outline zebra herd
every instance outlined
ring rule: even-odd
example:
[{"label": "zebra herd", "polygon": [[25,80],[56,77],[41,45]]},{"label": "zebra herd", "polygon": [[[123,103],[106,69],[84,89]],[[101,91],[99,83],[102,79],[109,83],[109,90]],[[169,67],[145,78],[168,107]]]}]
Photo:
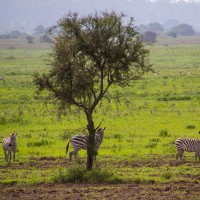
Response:
[{"label": "zebra herd", "polygon": [[[89,138],[88,135],[74,135],[69,141],[66,147],[66,153],[68,152],[69,144],[70,143],[71,143],[74,150],[73,151],[69,153],[70,159],[70,161],[73,155],[74,155],[76,159],[79,150],[83,149],[87,150],[88,142]],[[4,151],[5,161],[11,161],[12,159],[12,151],[13,153],[13,161],[15,161],[15,156],[17,144],[16,143],[16,135],[18,134],[13,133],[8,137],[4,138],[2,142],[1,141],[2,145]],[[104,130],[106,129],[99,128],[96,133],[95,136],[95,152],[97,153],[100,146],[102,142],[104,135]],[[95,157],[94,159],[96,159],[96,154]]]},{"label": "zebra herd", "polygon": [[[184,151],[189,152],[195,152],[195,158],[199,158],[200,160],[200,140],[192,139],[186,139],[180,138],[175,141],[175,146],[177,151],[176,156],[177,161],[178,159],[182,160],[182,158]],[[73,149],[74,150],[69,153],[69,160],[71,161],[73,154],[76,159],[79,150],[83,149],[87,150],[89,137],[88,135],[76,135],[71,138],[67,144],[66,149],[66,154],[68,153],[69,145],[70,142],[71,144]],[[11,161],[12,159],[12,152],[13,154],[13,161],[15,161],[15,156],[17,144],[16,143],[16,138],[17,134],[16,133],[12,133],[9,137],[4,138],[2,142],[3,152],[4,150],[5,161]],[[104,134],[104,130],[106,129],[99,128],[96,133],[95,136],[95,152],[97,153],[100,146],[103,140]],[[96,155],[95,158],[96,160]]]}]

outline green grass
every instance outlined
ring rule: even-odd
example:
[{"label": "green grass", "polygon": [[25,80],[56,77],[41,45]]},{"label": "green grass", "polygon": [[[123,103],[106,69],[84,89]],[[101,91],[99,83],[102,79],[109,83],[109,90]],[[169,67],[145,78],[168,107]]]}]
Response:
[{"label": "green grass", "polygon": [[[160,157],[165,159],[169,156],[168,162],[175,159],[175,151],[174,142],[178,137],[199,138],[200,120],[200,60],[199,62],[200,49],[199,44],[187,44],[181,43],[177,44],[161,45],[166,42],[161,39],[161,42],[151,47],[151,52],[150,59],[154,66],[156,73],[145,75],[144,79],[132,83],[131,87],[124,88],[114,87],[109,91],[109,96],[116,97],[109,103],[105,100],[102,105],[97,108],[94,117],[96,126],[103,120],[102,126],[106,127],[104,140],[99,150],[98,159],[108,167],[114,169],[116,175],[121,176],[124,181],[141,182],[166,182],[182,180],[191,180],[181,174],[189,173],[184,168],[190,167],[190,171],[193,175],[200,173],[199,168],[195,167],[190,163],[194,161],[196,167],[200,165],[194,160],[193,154],[187,154],[186,160],[190,161],[184,165],[172,166],[165,164],[159,167],[144,165],[144,167],[128,167],[120,165],[119,169],[114,166],[108,164],[110,159],[115,162],[126,159],[128,163],[137,159],[141,162],[148,158],[152,161],[155,156]],[[30,156],[39,157],[45,156],[65,159],[65,147],[70,137],[83,131],[86,126],[86,120],[83,113],[72,110],[66,116],[58,117],[52,105],[44,105],[41,97],[37,99],[34,98],[35,94],[35,89],[32,80],[33,72],[45,72],[50,68],[45,63],[44,59],[49,49],[34,48],[26,47],[27,48],[4,49],[0,49],[0,77],[4,78],[5,82],[0,80],[0,140],[12,132],[17,132],[18,151],[16,157],[17,161],[16,166],[20,163],[29,163]],[[46,176],[58,177],[62,175],[53,168],[49,168],[41,170],[32,168],[26,174],[25,170],[18,171],[16,178],[11,178],[16,172],[9,166],[5,167],[2,150],[0,150],[0,172],[5,174],[0,181],[6,184],[16,184],[42,182],[46,181]],[[86,161],[86,151],[80,150],[80,157]],[[64,167],[61,167],[61,172],[66,172]]]}]

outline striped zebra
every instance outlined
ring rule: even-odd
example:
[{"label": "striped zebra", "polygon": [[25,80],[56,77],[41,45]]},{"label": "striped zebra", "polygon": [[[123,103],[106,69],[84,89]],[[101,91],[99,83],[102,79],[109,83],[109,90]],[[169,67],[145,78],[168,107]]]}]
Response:
[{"label": "striped zebra", "polygon": [[182,161],[182,158],[184,151],[191,152],[195,152],[195,158],[197,158],[197,156],[200,160],[200,141],[195,139],[178,139],[175,141],[175,145],[177,150],[176,159],[178,160],[179,156]]},{"label": "striped zebra", "polygon": [[18,134],[14,133],[11,133],[9,137],[4,138],[2,142],[2,146],[4,151],[5,161],[8,161],[9,158],[11,162],[12,157],[11,155],[13,151],[13,161],[15,161],[16,145],[16,135]]},{"label": "striped zebra", "polygon": [[[82,149],[87,150],[88,141],[89,137],[88,135],[76,135],[72,137],[67,144],[66,149],[66,155],[68,152],[69,144],[70,142],[73,148],[73,152],[72,150],[69,154],[70,161],[71,161],[73,154],[76,160],[78,153],[78,151]],[[100,146],[103,139],[105,127],[104,129],[100,128],[97,131],[96,135],[95,133],[95,150],[97,153]],[[96,158],[96,154],[94,158],[95,160]]]}]

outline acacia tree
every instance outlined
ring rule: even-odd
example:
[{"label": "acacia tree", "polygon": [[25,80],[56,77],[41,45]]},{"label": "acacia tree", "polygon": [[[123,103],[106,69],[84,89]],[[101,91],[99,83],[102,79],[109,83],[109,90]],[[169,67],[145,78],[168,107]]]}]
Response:
[{"label": "acacia tree", "polygon": [[51,97],[56,100],[56,104],[60,110],[64,110],[70,106],[74,106],[81,110],[85,113],[87,121],[87,128],[89,136],[87,155],[87,162],[86,167],[89,171],[93,166],[93,160],[95,153],[95,132],[97,128],[94,124],[93,119],[93,112],[100,101],[104,97],[111,85],[117,84],[121,86],[126,85],[132,81],[141,78],[143,74],[151,70],[151,66],[148,61],[149,50],[145,46],[136,27],[132,18],[125,22],[126,16],[122,14],[118,14],[114,12],[108,13],[109,12],[95,13],[81,18],[77,13],[69,13],[58,22],[59,33],[54,39],[51,50],[50,57],[51,55],[50,64],[51,68],[49,72],[42,74],[35,74],[34,78],[34,82],[37,87],[37,90],[40,94],[43,90],[47,90]]}]

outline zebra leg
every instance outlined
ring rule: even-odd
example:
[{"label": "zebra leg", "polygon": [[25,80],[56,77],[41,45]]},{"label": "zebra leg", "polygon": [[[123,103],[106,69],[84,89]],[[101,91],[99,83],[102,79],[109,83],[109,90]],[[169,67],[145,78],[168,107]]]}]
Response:
[{"label": "zebra leg", "polygon": [[200,161],[200,152],[196,152],[195,155],[196,160],[198,157]]},{"label": "zebra leg", "polygon": [[179,156],[181,161],[182,159],[182,158],[184,151],[182,150],[177,150],[176,159],[178,160]]},{"label": "zebra leg", "polygon": [[6,162],[8,161],[8,157],[7,150],[4,149],[4,158]]},{"label": "zebra leg", "polygon": [[13,151],[13,160],[15,163],[15,151]]},{"label": "zebra leg", "polygon": [[9,154],[9,161],[11,161],[12,157],[12,151],[10,151]]},{"label": "zebra leg", "polygon": [[184,151],[180,151],[179,155],[180,157],[181,162],[182,160],[182,158]]},{"label": "zebra leg", "polygon": [[74,151],[73,151],[69,153],[69,161],[73,160],[72,159],[72,155],[74,154]]},{"label": "zebra leg", "polygon": [[179,156],[179,154],[177,150],[176,156],[176,160],[178,160]]},{"label": "zebra leg", "polygon": [[69,153],[69,159],[71,162],[72,159],[73,154],[76,160],[79,149],[74,149],[73,151]]}]

